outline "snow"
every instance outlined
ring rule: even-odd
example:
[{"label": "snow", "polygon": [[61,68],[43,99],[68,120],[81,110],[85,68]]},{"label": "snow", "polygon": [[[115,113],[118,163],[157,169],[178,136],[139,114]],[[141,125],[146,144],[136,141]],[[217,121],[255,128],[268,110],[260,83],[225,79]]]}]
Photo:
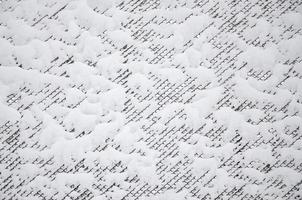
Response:
[{"label": "snow", "polygon": [[145,95],[149,92],[153,91],[154,90],[153,85],[154,83],[144,75],[140,73],[136,73],[131,75],[130,76],[128,80],[128,86],[137,91],[143,95]]},{"label": "snow", "polygon": [[117,47],[121,48],[126,45],[130,45],[135,43],[133,39],[131,37],[131,33],[123,31],[124,30],[113,30],[115,31],[110,31],[108,34],[110,39],[113,41],[114,41],[114,43]]},{"label": "snow", "polygon": [[59,173],[56,177],[53,183],[55,187],[56,187],[61,191],[63,191],[65,186],[68,184],[73,184],[78,185],[76,184],[81,184],[82,187],[85,188],[89,189],[92,188],[92,183],[93,185],[94,178],[92,174],[84,173],[77,173],[73,174],[67,173]]},{"label": "snow", "polygon": [[203,92],[201,92],[195,96],[195,100],[191,103],[186,104],[184,108],[185,112],[187,116],[187,122],[195,129],[200,125],[201,121],[201,119],[207,116],[210,112],[214,110],[213,106],[214,106],[217,101],[219,100],[221,93],[221,88],[217,87]]},{"label": "snow", "polygon": [[193,163],[192,166],[194,173],[198,174],[199,175],[204,172],[208,170],[216,170],[218,167],[218,163],[216,159],[212,158],[196,158]]},{"label": "snow", "polygon": [[100,95],[100,101],[103,107],[115,111],[121,111],[124,107],[124,102],[125,104],[126,98],[125,89],[121,87],[116,87]]},{"label": "snow", "polygon": [[96,8],[101,11],[104,11],[111,8],[117,1],[103,0],[100,1],[96,0],[87,0],[87,5],[92,8]]},{"label": "snow", "polygon": [[119,53],[116,53],[112,54],[103,58],[99,59],[96,66],[99,71],[100,71],[103,76],[107,78],[110,77],[118,71],[123,68],[123,65],[121,63],[122,59]]},{"label": "snow", "polygon": [[302,43],[302,36],[298,35],[290,39],[281,41],[279,44],[279,48],[281,53],[289,59],[294,59],[301,56],[302,48],[300,44]]},{"label": "snow", "polygon": [[[301,136],[302,116],[302,45],[302,7],[285,1],[271,2],[270,6],[261,5],[256,1],[245,1],[228,3],[216,0],[201,2],[190,0],[132,1],[112,0],[28,0],[24,1],[3,1],[0,7],[0,120],[1,159],[0,170],[1,197],[8,199],[136,199],[178,200],[252,198],[268,199],[298,198],[299,192],[295,186],[301,182],[302,142]],[[231,192],[243,188],[234,196]]]},{"label": "snow", "polygon": [[6,40],[2,38],[0,38],[0,45],[2,48],[0,50],[0,61],[1,65],[3,65],[10,66],[15,64],[14,60],[13,59],[14,48],[13,45],[12,45]]},{"label": "snow", "polygon": [[129,170],[130,176],[133,172],[133,174],[137,175],[141,178],[143,182],[153,185],[155,185],[159,183],[159,177],[156,172],[156,166],[151,164],[147,165],[142,162],[137,162],[139,161],[132,160],[129,164]]},{"label": "snow", "polygon": [[251,120],[256,122],[264,118],[265,114],[262,110],[258,109],[247,109],[242,112],[243,116],[244,115],[245,120],[251,119]]},{"label": "snow", "polygon": [[23,45],[33,39],[38,38],[39,34],[39,31],[32,27],[22,22],[24,21],[20,20],[9,20],[7,23],[7,25],[11,33],[10,34],[12,37],[16,45]]},{"label": "snow", "polygon": [[201,84],[203,84],[211,82],[212,86],[213,85],[215,84],[215,80],[216,76],[214,75],[213,71],[204,67],[199,67],[195,68],[190,68],[186,71],[187,73],[190,77],[195,77],[197,82]]},{"label": "snow", "polygon": [[131,150],[131,148],[133,148],[135,143],[140,139],[140,135],[138,130],[135,130],[135,127],[133,127],[125,126],[116,136],[115,134],[114,141],[120,146],[122,150],[127,151]]},{"label": "snow", "polygon": [[178,149],[179,147],[179,154],[182,156],[191,156],[193,155],[189,155],[193,153],[193,146],[184,142],[179,142],[178,147],[179,145]]},{"label": "snow", "polygon": [[287,24],[285,25],[293,26],[298,29],[302,27],[302,17],[301,13],[295,12],[290,12],[285,14],[284,14],[280,16],[281,19],[283,23]]},{"label": "snow", "polygon": [[1,115],[0,116],[0,120],[1,124],[3,124],[8,121],[11,121],[13,123],[18,121],[19,119],[20,121],[21,116],[19,112],[15,109],[1,102],[0,103],[0,111]]},{"label": "snow", "polygon": [[272,163],[274,162],[274,157],[272,156],[272,152],[270,148],[268,147],[265,148],[261,147],[255,147],[257,148],[249,149],[244,152],[244,159],[247,164],[253,161],[257,162]]},{"label": "snow", "polygon": [[158,117],[160,117],[160,121],[158,122],[161,122],[163,124],[171,118],[178,112],[183,108],[183,104],[176,103],[172,103],[172,104],[167,105],[157,113]]},{"label": "snow", "polygon": [[243,33],[247,40],[248,39],[253,39],[257,37],[259,37],[260,40],[264,40],[267,36],[273,32],[273,28],[271,24],[269,22],[262,18],[261,18],[257,20],[255,26],[249,29],[246,29]]},{"label": "snow", "polygon": [[144,199],[149,200],[156,200],[154,199],[163,200],[178,200],[185,199],[187,195],[186,196],[186,192],[177,192],[171,189],[172,190],[168,190],[161,194],[151,197],[144,197]]},{"label": "snow", "polygon": [[182,70],[174,68],[163,68],[159,69],[157,73],[163,78],[168,80],[170,82],[175,84],[178,83],[184,82],[186,78],[185,74],[182,71]]},{"label": "snow", "polygon": [[22,122],[24,127],[25,126],[34,127],[37,123],[37,121],[30,110],[26,110],[22,113],[23,115],[21,120],[21,124]]},{"label": "snow", "polygon": [[83,1],[84,2],[78,2],[76,9],[74,11],[74,18],[77,23],[81,26],[88,28],[91,33],[96,34],[100,33],[106,30],[114,30],[115,26],[116,26],[112,18],[108,17],[104,15],[100,15],[87,5],[87,2]]},{"label": "snow", "polygon": [[266,176],[267,175],[253,168],[245,168],[241,170],[244,175],[249,177],[250,178],[257,180],[261,182],[263,181]]},{"label": "snow", "polygon": [[255,68],[264,69],[273,69],[276,63],[277,57],[277,52],[275,48],[265,48],[265,49],[258,47],[248,47],[245,52],[240,55],[240,60],[247,63],[248,67]]},{"label": "snow", "polygon": [[275,94],[269,94],[258,90],[251,85],[248,80],[247,80],[243,78],[239,76],[241,75],[236,75],[235,78],[236,84],[235,91],[241,96],[248,99],[256,101],[265,102],[272,102],[278,106],[281,106],[285,104],[290,100],[292,95],[291,94],[288,90],[278,89]]},{"label": "snow", "polygon": [[302,153],[301,150],[293,148],[294,147],[290,147],[288,148],[284,148],[280,149],[280,154],[282,159],[288,159],[292,160],[293,159],[295,163],[299,164],[300,163],[302,162],[302,155],[301,157]]},{"label": "snow", "polygon": [[279,178],[280,177],[284,182],[287,185],[293,186],[298,183],[301,179],[301,174],[290,168],[286,167],[278,167],[280,168],[275,168],[270,172],[268,174],[269,177]]},{"label": "snow", "polygon": [[44,119],[45,128],[43,130],[40,135],[40,142],[45,145],[50,146],[54,144],[54,143],[62,138],[72,138],[72,135],[64,130],[60,125],[59,126],[55,120],[54,120],[49,116],[45,116]]},{"label": "snow", "polygon": [[91,86],[89,85],[90,77],[97,73],[96,69],[93,68],[83,63],[79,62],[74,62],[76,63],[65,65],[64,67],[66,68],[67,72],[68,75],[70,76],[74,83],[79,85],[83,84],[87,87]]},{"label": "snow", "polygon": [[54,157],[54,161],[59,164],[66,163],[72,163],[72,160],[79,160],[86,155],[85,154],[85,153],[92,150],[92,145],[91,141],[89,137],[84,137],[80,138],[72,139],[71,140],[60,137],[56,141],[51,147],[50,149],[44,150],[45,155],[46,154],[53,155]]},{"label": "snow", "polygon": [[[86,60],[84,59],[96,61],[98,60],[97,57],[104,52],[104,48],[105,49],[102,41],[99,37],[92,35],[87,31],[84,31],[84,32],[80,34],[79,41],[77,45],[77,50],[78,48],[79,53],[76,53],[76,57],[80,60],[84,60],[82,61]],[[76,36],[80,33],[75,33],[75,37]]]},{"label": "snow", "polygon": [[[17,67],[10,67],[2,66],[0,69],[0,81],[5,84],[9,85],[13,84],[17,84],[20,86],[24,84],[28,84],[32,87],[37,90],[42,87],[47,83],[50,83],[54,85],[59,86],[66,87],[70,82],[68,79],[49,74],[45,74],[41,73],[36,70],[27,70]],[[31,78],[33,77],[37,77],[35,79]]]},{"label": "snow", "polygon": [[176,32],[180,33],[184,39],[184,44],[190,38],[194,37],[196,35],[201,31],[207,26],[211,23],[212,20],[208,15],[204,14],[203,15],[195,16],[193,16],[189,18],[183,23],[178,26],[180,27],[177,27]]},{"label": "snow", "polygon": [[74,105],[80,101],[81,100],[85,98],[85,94],[83,92],[76,88],[68,88],[66,91],[66,99],[65,103],[67,107],[68,106]]},{"label": "snow", "polygon": [[79,108],[75,109],[74,109],[69,112],[64,119],[63,124],[68,130],[69,130],[75,129],[75,131],[79,132],[92,130],[98,121],[98,116],[91,114],[86,114],[82,112]]}]

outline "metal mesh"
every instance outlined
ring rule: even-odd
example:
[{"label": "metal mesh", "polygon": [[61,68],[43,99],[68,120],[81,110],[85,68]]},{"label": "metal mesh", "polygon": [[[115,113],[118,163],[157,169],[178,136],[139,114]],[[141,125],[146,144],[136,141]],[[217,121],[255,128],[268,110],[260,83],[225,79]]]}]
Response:
[{"label": "metal mesh", "polygon": [[[115,71],[107,77],[111,82],[122,87],[127,95],[121,112],[125,118],[122,127],[135,123],[139,125],[143,135],[131,149],[125,150],[115,141],[114,137],[108,136],[103,144],[89,150],[89,152],[103,152],[109,156],[91,161],[84,156],[89,153],[78,152],[79,156],[67,161],[58,163],[55,155],[42,154],[50,147],[41,144],[39,135],[45,128],[43,120],[36,115],[34,125],[21,125],[25,111],[39,109],[43,112],[52,113],[52,109],[57,105],[65,105],[66,97],[65,88],[47,82],[38,91],[25,83],[5,98],[5,104],[21,113],[21,119],[15,122],[7,121],[0,126],[1,150],[0,199],[91,199],[101,195],[104,199],[145,199],[149,198],[184,199],[301,199],[301,182],[302,160],[301,155],[283,157],[281,152],[294,147],[299,154],[301,146],[296,148],[297,141],[301,140],[301,111],[292,107],[293,98],[301,108],[301,92],[290,90],[284,82],[294,77],[300,80],[302,76],[297,67],[302,60],[299,56],[291,58],[285,57],[279,58],[279,63],[288,66],[288,71],[282,74],[280,79],[262,90],[264,94],[275,95],[277,90],[285,89],[291,93],[293,97],[281,105],[277,105],[272,101],[262,101],[255,98],[248,98],[237,92],[235,78],[239,72],[244,74],[246,80],[253,80],[256,84],[263,85],[274,75],[271,69],[257,69],[245,62],[240,62],[240,57],[245,51],[240,41],[252,46],[262,48],[268,46],[279,45],[282,41],[301,36],[301,29],[292,25],[280,22],[280,15],[296,11],[302,2],[297,0],[247,1],[172,1],[167,4],[157,1],[122,1],[116,4],[116,9],[126,13],[121,24],[122,29],[127,31],[135,42],[120,46],[108,36],[108,29],[95,36],[102,42],[104,50],[94,59],[82,59],[83,63],[95,68],[99,59],[119,52],[123,60],[119,63],[128,66]],[[39,39],[49,45],[51,41],[58,41],[64,49],[65,53],[58,53],[50,63],[39,70],[43,74],[49,74],[68,78],[65,66],[79,60],[78,54],[68,52],[67,48],[77,45],[84,30],[91,31],[89,27],[81,26],[80,35],[66,35],[60,24],[60,13],[67,10],[72,10],[73,1],[30,1],[37,4],[40,9],[31,16],[18,12],[28,1],[1,1],[1,27],[10,28],[4,13],[17,13],[10,15],[42,33]],[[185,122],[188,117],[185,108],[177,109],[165,119],[158,113],[172,103],[187,104],[194,102],[197,92],[210,90],[214,83],[223,89],[215,107],[201,119],[198,128],[193,128]],[[211,53],[200,65],[213,71],[215,78],[204,81],[187,73],[188,68],[181,63],[173,65],[176,55],[185,52],[194,45],[194,41],[204,35],[206,43],[211,46]],[[230,128],[217,119],[215,112],[226,107],[238,113],[253,109],[261,110],[264,116],[257,120],[245,119],[246,123],[261,127],[254,140],[247,140],[242,137],[243,130],[236,129],[227,143],[223,137],[229,134]],[[172,27],[178,24],[184,24],[190,17],[205,14],[215,20],[191,37],[178,49],[161,41],[172,38],[174,34],[164,34],[162,30],[153,27]],[[129,85],[129,79],[135,72],[132,67],[134,62],[138,65],[147,65],[151,69],[166,63],[184,74],[184,80],[173,82],[152,70],[144,75],[152,81],[154,90],[143,93]],[[152,160],[159,182],[153,183],[138,172],[130,170],[131,159],[115,157],[110,158],[111,148],[134,159],[139,155],[148,159],[144,152],[145,148],[157,152]],[[249,38],[244,33],[254,27],[257,19],[264,19],[278,30],[267,35]],[[94,178],[91,186],[87,187],[84,179],[67,182],[64,186],[64,190],[57,187],[59,174],[90,174]],[[247,162],[245,158],[246,153],[263,146],[270,147],[272,162],[254,160]],[[209,138],[208,152],[196,152],[191,149],[188,153],[183,153],[179,143],[197,145],[196,135]],[[196,158],[214,158],[217,164],[216,169],[205,169],[198,174],[193,166]],[[53,111],[52,118],[61,126],[75,135],[75,139],[85,138],[91,131],[80,132],[64,127],[64,117]],[[298,181],[287,183],[283,176],[273,176],[277,169],[287,169],[291,172],[296,172]],[[265,177],[260,180],[243,172],[247,168],[256,170]],[[231,143],[234,147],[230,155],[222,150],[225,156],[218,155],[219,148]],[[16,55],[13,64],[27,70],[32,69]],[[96,14],[110,16],[111,9],[91,8]],[[90,93],[84,85],[74,83],[70,87],[79,89],[85,94]],[[4,34],[3,28],[3,39],[9,41],[11,45],[17,46],[16,39]],[[36,167],[33,173],[28,173],[21,167],[28,164],[32,168]],[[70,106],[69,111],[78,108],[85,99],[80,99],[76,104]],[[35,153],[36,159],[26,158],[28,148]],[[165,12],[173,12],[178,9],[184,9],[182,16],[176,13],[169,15]],[[144,55],[141,43],[145,43],[150,54]],[[95,93],[100,94],[108,92],[100,89]],[[109,117],[108,123],[115,121]],[[235,118],[230,120],[237,123]]]}]

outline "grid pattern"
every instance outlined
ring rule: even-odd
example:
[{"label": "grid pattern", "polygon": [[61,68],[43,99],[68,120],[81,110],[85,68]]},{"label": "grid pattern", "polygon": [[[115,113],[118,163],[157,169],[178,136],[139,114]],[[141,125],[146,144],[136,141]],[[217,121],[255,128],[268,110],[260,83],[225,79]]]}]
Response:
[{"label": "grid pattern", "polygon": [[[172,1],[144,0],[114,1],[21,1],[10,0],[1,2],[0,76],[1,86],[8,85],[9,92],[2,96],[2,105],[21,114],[16,120],[8,118],[1,121],[0,130],[0,195],[1,199],[150,199],[301,199],[302,181],[302,135],[301,130],[302,102],[302,81],[301,48],[295,48],[295,43],[301,46],[302,2],[298,0],[220,1]],[[296,22],[285,17],[294,14]]]}]

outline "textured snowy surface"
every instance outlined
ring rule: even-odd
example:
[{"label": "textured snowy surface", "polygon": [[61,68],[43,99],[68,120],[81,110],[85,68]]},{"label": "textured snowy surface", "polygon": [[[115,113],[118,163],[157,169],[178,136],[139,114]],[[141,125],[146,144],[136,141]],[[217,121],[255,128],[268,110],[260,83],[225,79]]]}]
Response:
[{"label": "textured snowy surface", "polygon": [[69,199],[108,200],[137,199],[141,200],[254,199],[290,200],[302,198],[302,2],[298,0],[207,0],[147,0],[5,0],[0,3],[0,200],[58,200]]}]

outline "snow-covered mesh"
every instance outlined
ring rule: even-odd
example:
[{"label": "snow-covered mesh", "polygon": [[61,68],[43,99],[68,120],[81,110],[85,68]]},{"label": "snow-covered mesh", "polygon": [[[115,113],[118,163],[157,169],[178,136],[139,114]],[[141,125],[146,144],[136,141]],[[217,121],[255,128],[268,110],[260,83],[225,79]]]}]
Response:
[{"label": "snow-covered mesh", "polygon": [[149,0],[5,0],[0,3],[0,166],[0,200],[70,199],[115,200],[127,199],[152,200],[263,199],[286,200],[301,199],[302,185],[302,61],[302,2],[298,0]]}]

